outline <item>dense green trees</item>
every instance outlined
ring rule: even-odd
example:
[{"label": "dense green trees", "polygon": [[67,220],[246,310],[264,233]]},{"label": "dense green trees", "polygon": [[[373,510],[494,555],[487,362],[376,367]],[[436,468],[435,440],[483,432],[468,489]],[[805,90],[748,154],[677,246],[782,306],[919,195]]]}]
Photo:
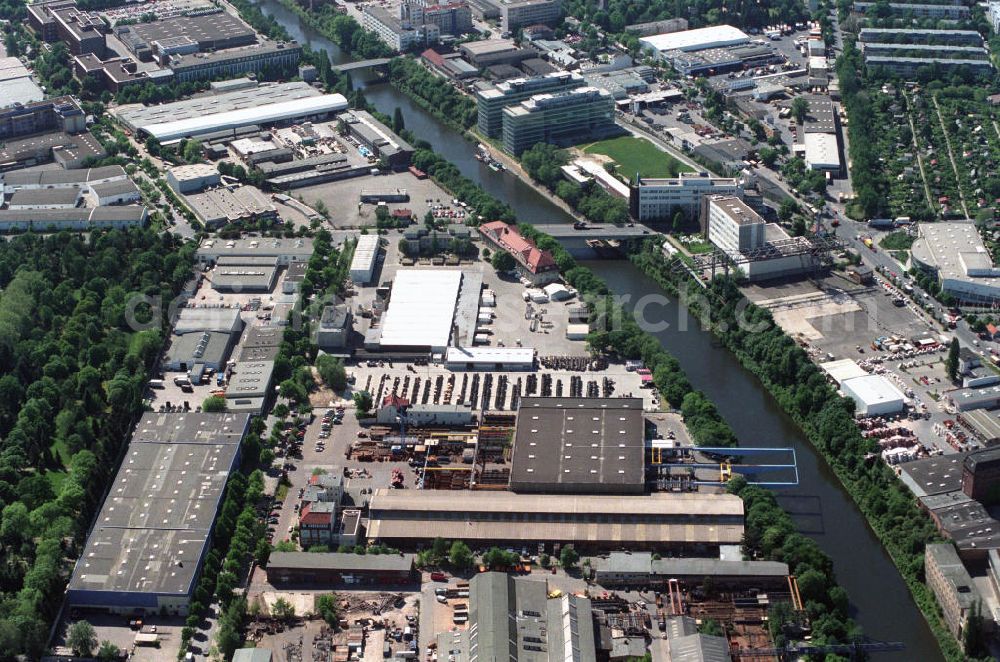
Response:
[{"label": "dense green trees", "polygon": [[128,430],[141,408],[142,388],[162,344],[165,320],[160,316],[190,274],[194,245],[182,246],[172,236],[137,230],[94,232],[89,236],[62,233],[45,237],[25,234],[0,243],[0,459],[0,620],[0,650],[38,659],[47,636],[46,622],[53,617],[61,601],[66,576],[64,559],[78,554],[92,515],[98,506]]},{"label": "dense green trees", "polygon": [[960,346],[958,337],[953,337],[950,344],[947,357],[945,361],[945,367],[948,376],[953,382],[957,380],[959,368]]},{"label": "dense green trees", "polygon": [[622,33],[627,25],[653,21],[681,16],[689,19],[691,29],[721,23],[730,23],[739,27],[760,27],[783,23],[792,23],[803,20],[808,17],[806,5],[794,0],[740,0],[734,3],[727,3],[716,0],[616,0],[600,3],[590,0],[570,0],[564,4],[564,11],[569,15],[582,19],[589,19],[605,30],[615,33]]},{"label": "dense green trees", "polygon": [[448,559],[451,566],[459,570],[465,570],[471,568],[474,561],[472,553],[467,544],[461,541],[454,541],[451,546],[449,553]]},{"label": "dense green trees", "polygon": [[522,166],[529,175],[564,200],[573,208],[592,221],[620,225],[629,220],[627,203],[621,199],[610,195],[592,183],[579,188],[564,179],[561,168],[569,162],[569,156],[565,151],[547,143],[536,143],[533,147],[523,152],[520,158]]},{"label": "dense green trees", "polygon": [[842,55],[837,60],[837,71],[843,102],[851,119],[848,129],[852,183],[857,198],[849,209],[851,215],[857,218],[869,218],[885,216],[888,212],[888,195],[890,186],[877,149],[879,143],[878,136],[882,129],[877,120],[869,94],[863,87],[860,73],[864,67],[861,54],[852,41],[846,41]]},{"label": "dense green trees", "polygon": [[202,408],[203,412],[221,412],[226,411],[227,407],[226,399],[221,396],[210,396],[203,401]]},{"label": "dense green trees", "polygon": [[73,622],[69,627],[66,639],[66,644],[74,653],[83,657],[90,657],[92,653],[98,647],[98,643],[94,627],[88,622],[84,620]]},{"label": "dense green trees", "polygon": [[511,271],[516,265],[514,258],[508,253],[504,251],[497,251],[492,256],[490,263],[496,271],[501,273]]},{"label": "dense green trees", "polygon": [[327,354],[322,354],[317,357],[316,363],[316,367],[322,379],[330,388],[336,392],[343,392],[347,386],[347,375],[342,360],[336,358]]},{"label": "dense green trees", "polygon": [[[748,484],[743,477],[736,477],[728,486],[729,491],[743,498],[746,517],[743,548],[747,558],[778,560],[788,564],[791,574],[796,576],[806,615],[812,624],[813,642],[822,644],[845,641],[859,634],[848,614],[849,604],[845,591],[836,584],[831,561],[815,541],[797,532],[791,518],[778,504],[773,492]],[[777,645],[783,645],[786,640],[783,626],[793,624],[794,615],[790,610],[785,612],[772,612],[772,619],[777,621],[771,633]]]},{"label": "dense green trees", "polygon": [[417,104],[440,120],[462,132],[472,127],[477,122],[477,107],[475,101],[455,88],[451,82],[432,73],[413,58],[405,57],[396,57],[390,64],[389,76],[393,86],[410,96]]},{"label": "dense green trees", "polygon": [[336,594],[330,594],[323,594],[316,597],[315,602],[316,613],[330,626],[336,626],[338,621],[337,604]]},{"label": "dense green trees", "polygon": [[353,397],[356,413],[359,417],[366,415],[372,410],[374,404],[372,394],[367,391],[362,390],[354,393]]},{"label": "dense green trees", "polygon": [[571,544],[563,547],[560,553],[560,565],[567,570],[575,568],[579,560],[579,555]]},{"label": "dense green trees", "polygon": [[[395,53],[373,32],[366,30],[349,15],[337,12],[332,4],[322,4],[317,10],[313,11],[291,0],[282,0],[283,5],[300,16],[305,22],[335,43],[341,50],[358,59],[390,57]],[[252,4],[247,0],[239,0],[238,4]],[[245,15],[241,7],[240,14]],[[255,6],[253,10],[260,11]]]}]

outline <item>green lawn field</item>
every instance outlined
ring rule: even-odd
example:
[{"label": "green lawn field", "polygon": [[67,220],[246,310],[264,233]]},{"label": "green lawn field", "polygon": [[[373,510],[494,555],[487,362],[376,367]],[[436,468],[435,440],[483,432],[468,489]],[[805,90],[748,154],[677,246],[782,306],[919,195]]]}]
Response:
[{"label": "green lawn field", "polygon": [[585,153],[606,155],[618,163],[618,172],[622,177],[633,178],[637,170],[641,176],[654,178],[677,176],[678,173],[691,171],[691,168],[660,149],[652,143],[644,139],[631,136],[626,136],[592,143],[581,148]]}]

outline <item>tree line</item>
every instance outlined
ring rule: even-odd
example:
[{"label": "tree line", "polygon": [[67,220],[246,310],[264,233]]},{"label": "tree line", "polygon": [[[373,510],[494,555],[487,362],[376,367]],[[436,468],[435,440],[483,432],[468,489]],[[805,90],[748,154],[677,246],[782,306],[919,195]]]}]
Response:
[{"label": "tree line", "polygon": [[300,16],[306,23],[336,44],[343,52],[357,59],[368,59],[394,56],[394,51],[373,32],[365,29],[351,16],[336,11],[333,4],[323,4],[317,9],[312,11],[292,0],[281,0],[282,5]]},{"label": "tree line", "polygon": [[726,23],[743,28],[762,28],[768,25],[799,22],[808,18],[808,9],[805,4],[794,0],[740,0],[734,3],[727,3],[719,0],[612,0],[602,3],[591,0],[568,0],[563,6],[566,13],[579,19],[594,23],[603,30],[617,34],[624,34],[627,25],[680,17],[687,18],[692,29],[722,23]]},{"label": "tree line", "polygon": [[485,191],[477,184],[463,175],[456,166],[434,152],[426,141],[417,140],[413,143],[416,149],[412,158],[412,165],[426,173],[436,182],[457,198],[469,204],[483,218],[467,217],[467,224],[478,225],[480,221],[502,220],[512,222],[515,215],[509,205],[500,201]]},{"label": "tree line", "polygon": [[[46,642],[49,624],[61,605],[69,567],[67,561],[81,551],[89,524],[100,503],[132,423],[142,410],[142,393],[150,370],[162,349],[166,324],[154,307],[130,304],[134,296],[159,298],[165,308],[191,275],[194,247],[144,228],[79,234],[61,233],[45,237],[27,233],[0,243],[0,516],[0,659],[11,659],[20,654],[38,660]],[[130,316],[148,327],[135,331]]]},{"label": "tree line", "polygon": [[419,106],[439,120],[462,133],[476,124],[478,114],[476,102],[453,86],[449,81],[434,74],[411,57],[396,57],[390,62],[389,77],[393,86],[414,100]]}]

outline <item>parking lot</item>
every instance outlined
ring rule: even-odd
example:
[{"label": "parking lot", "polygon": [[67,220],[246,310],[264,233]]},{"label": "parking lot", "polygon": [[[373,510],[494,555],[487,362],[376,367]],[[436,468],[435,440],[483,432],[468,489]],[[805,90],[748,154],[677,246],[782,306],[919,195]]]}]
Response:
[{"label": "parking lot", "polygon": [[357,228],[376,225],[376,204],[361,204],[359,194],[361,190],[382,192],[404,190],[409,194],[409,200],[404,202],[391,202],[386,205],[390,212],[400,209],[410,209],[417,223],[422,223],[425,214],[435,205],[447,205],[455,215],[454,222],[464,223],[464,217],[459,216],[460,206],[450,204],[453,198],[429,178],[420,180],[409,172],[401,172],[355,178],[295,189],[292,193],[306,204],[315,208],[320,200],[329,212],[329,224],[336,229]]},{"label": "parking lot", "polygon": [[[914,409],[926,415],[913,421],[905,417],[892,419],[890,426],[910,430],[929,453],[955,452],[956,448],[950,443],[945,422],[954,418],[954,413],[947,410],[946,395],[957,388],[947,377],[944,365],[946,354],[939,326],[931,322],[925,312],[899,290],[878,278],[873,285],[861,286],[835,274],[815,282],[782,282],[751,286],[744,289],[754,302],[771,309],[776,321],[801,344],[817,363],[842,359],[853,359],[871,372],[884,375],[911,399]],[[904,342],[920,338],[931,338],[943,344],[925,351],[893,352],[872,345],[879,338],[894,337]]]},{"label": "parking lot", "polygon": [[[118,647],[120,651],[130,654],[130,659],[146,662],[175,662],[180,648],[180,632],[184,625],[184,619],[177,617],[166,617],[154,615],[143,617],[141,625],[134,623],[130,626],[130,618],[126,616],[86,612],[78,614],[71,614],[60,623],[53,644],[57,652],[65,643],[65,638],[69,625],[77,619],[85,620],[93,626],[98,642],[109,641]],[[147,635],[155,635],[157,641],[156,645],[136,645],[136,637],[140,632]],[[194,640],[196,645],[205,643],[204,635],[196,635]]]}]

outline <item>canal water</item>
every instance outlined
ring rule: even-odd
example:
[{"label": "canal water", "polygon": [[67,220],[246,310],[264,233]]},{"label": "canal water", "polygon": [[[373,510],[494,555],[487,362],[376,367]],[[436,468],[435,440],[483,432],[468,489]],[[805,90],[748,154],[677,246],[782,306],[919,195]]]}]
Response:
[{"label": "canal water", "polygon": [[[701,330],[682,305],[672,299],[661,306],[650,306],[646,311],[669,323],[666,329],[653,333],[679,361],[695,387],[705,392],[738,435],[742,445],[792,447],[796,452],[801,486],[777,491],[781,503],[792,515],[800,531],[816,540],[833,560],[838,580],[850,596],[854,618],[870,638],[904,642],[907,648],[903,653],[881,653],[874,659],[889,662],[913,661],[936,662],[943,660],[934,637],[890,559],[830,469],[756,379],[706,331]],[[514,208],[519,220],[534,223],[572,222],[566,213],[510,173],[496,173],[474,158],[475,144],[464,139],[388,85],[355,77],[355,87],[364,87],[365,97],[383,113],[390,115],[400,106],[407,128],[433,145],[433,149],[458,167],[462,173]],[[630,296],[633,303],[643,296],[664,294],[659,286],[626,261],[595,261],[586,263],[617,294]],[[302,23],[298,16],[274,0],[254,0],[267,14],[275,17],[293,37],[317,50],[325,48],[334,64],[350,61],[334,44]]]}]

